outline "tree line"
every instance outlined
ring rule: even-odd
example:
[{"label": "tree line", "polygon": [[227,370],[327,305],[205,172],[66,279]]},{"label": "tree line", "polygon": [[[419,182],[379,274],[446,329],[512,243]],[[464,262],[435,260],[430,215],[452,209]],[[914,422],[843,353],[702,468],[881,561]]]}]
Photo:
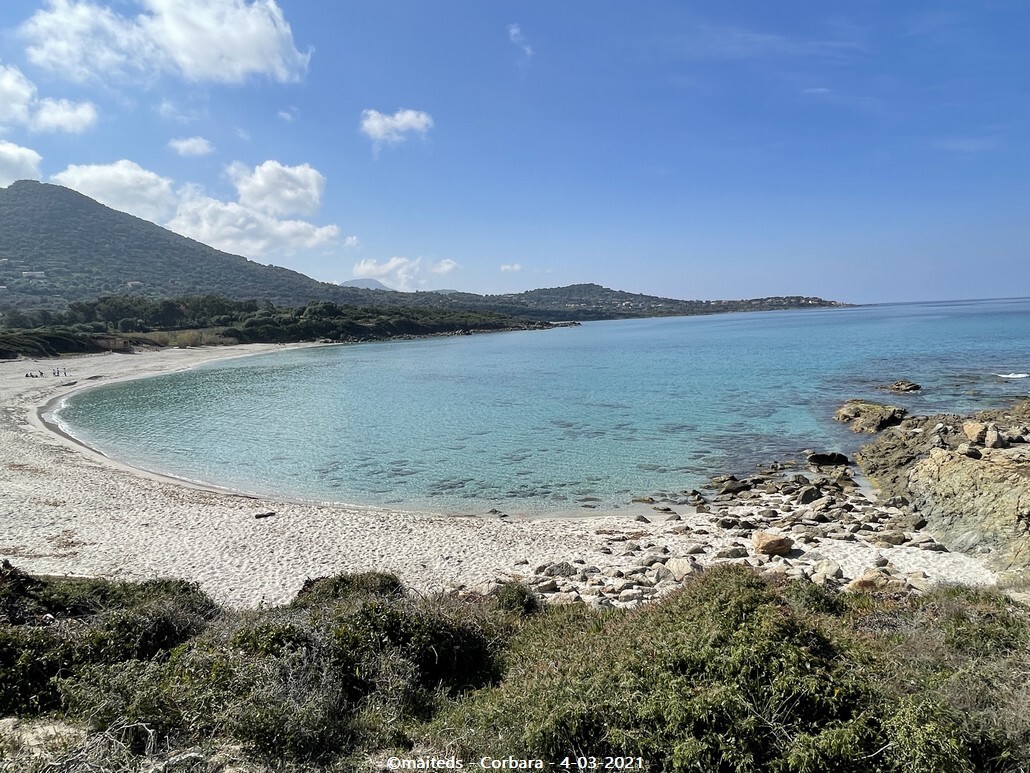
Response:
[{"label": "tree line", "polygon": [[37,356],[111,348],[112,336],[149,344],[161,342],[148,336],[165,331],[209,330],[228,343],[281,343],[312,340],[354,341],[537,328],[548,326],[490,312],[420,308],[346,306],[327,301],[313,301],[298,307],[277,306],[269,301],[234,301],[216,295],[188,296],[172,299],[152,299],[128,295],[114,295],[91,301],[73,301],[63,313],[49,310],[9,311],[0,320],[6,332],[0,330],[0,357]]}]

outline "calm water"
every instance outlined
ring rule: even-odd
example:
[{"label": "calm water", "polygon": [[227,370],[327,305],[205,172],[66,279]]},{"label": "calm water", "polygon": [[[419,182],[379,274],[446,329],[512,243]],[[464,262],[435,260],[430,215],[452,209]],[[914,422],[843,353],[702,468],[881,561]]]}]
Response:
[{"label": "calm water", "polygon": [[[752,470],[757,463],[794,457],[803,449],[854,451],[859,439],[831,420],[834,407],[851,396],[893,401],[915,412],[973,410],[1028,395],[1030,379],[998,376],[1030,373],[1030,299],[901,305],[589,323],[577,328],[284,351],[86,391],[70,399],[57,416],[68,432],[113,457],[144,468],[253,493],[461,513],[579,510],[583,498],[596,498],[601,509],[624,505],[635,495],[697,486],[715,472]],[[893,396],[876,389],[901,377],[922,383],[922,394]]]}]

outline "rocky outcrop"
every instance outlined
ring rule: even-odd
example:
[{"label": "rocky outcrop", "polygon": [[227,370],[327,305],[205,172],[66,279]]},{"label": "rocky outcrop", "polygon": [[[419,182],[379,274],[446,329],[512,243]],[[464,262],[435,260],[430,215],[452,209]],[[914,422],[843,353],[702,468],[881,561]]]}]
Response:
[{"label": "rocky outcrop", "polygon": [[850,428],[855,432],[873,434],[900,423],[907,413],[905,409],[900,407],[859,400],[850,400],[834,413],[835,420],[849,424]]},{"label": "rocky outcrop", "polygon": [[990,565],[1001,570],[1030,566],[1030,451],[1015,453],[990,450],[975,458],[951,450],[933,448],[927,457],[916,462],[909,471],[908,483],[912,504],[927,518],[935,535],[953,550],[984,553]]},{"label": "rocky outcrop", "polygon": [[859,465],[887,497],[898,497],[928,522],[927,528],[952,550],[975,553],[996,570],[1030,568],[1030,449],[1026,442],[1030,435],[1030,401],[1024,401],[1007,409],[984,411],[969,417],[942,415],[909,418],[885,432],[855,455]]}]

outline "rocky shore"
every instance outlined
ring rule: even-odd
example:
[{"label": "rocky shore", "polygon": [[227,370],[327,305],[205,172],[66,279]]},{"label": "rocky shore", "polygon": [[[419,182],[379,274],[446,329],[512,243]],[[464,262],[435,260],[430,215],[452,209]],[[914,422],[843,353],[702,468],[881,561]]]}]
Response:
[{"label": "rocky shore", "polygon": [[887,496],[901,497],[927,521],[927,528],[952,549],[975,555],[992,569],[1017,575],[1030,569],[1030,400],[1022,401],[1006,409],[982,411],[971,416],[947,414],[906,418],[884,431],[857,456],[864,471]]},{"label": "rocky shore", "polygon": [[[657,492],[637,501],[651,507],[651,515],[638,515],[630,526],[597,529],[598,551],[611,557],[603,566],[579,558],[531,567],[511,578],[527,583],[549,603],[584,603],[597,607],[632,607],[672,592],[689,578],[720,562],[749,565],[765,575],[806,580],[834,590],[877,590],[920,593],[939,582],[993,583],[992,573],[951,552],[927,528],[928,522],[900,495],[881,500],[860,489],[850,473],[850,461],[838,454],[809,454],[807,465],[774,464],[750,478],[715,477],[706,491]],[[494,592],[497,582],[474,589],[480,592]]]},{"label": "rocky shore", "polygon": [[[710,491],[659,492],[643,499],[656,512],[652,517],[638,516],[639,529],[598,531],[609,554],[629,560],[624,568],[601,567],[582,560],[541,565],[519,577],[551,603],[583,603],[601,607],[631,607],[672,592],[686,579],[717,563],[749,564],[762,574],[795,578],[842,591],[870,590],[921,593],[937,582],[994,583],[999,572],[1006,583],[1024,588],[1030,575],[1030,399],[1003,410],[982,411],[968,417],[951,414],[909,417],[903,407],[855,400],[846,402],[834,416],[857,432],[877,435],[857,456],[858,465],[879,490],[879,496],[860,489],[851,474],[852,462],[839,454],[809,454],[806,466],[777,464],[744,481],[731,476],[713,478]],[[959,579],[943,552],[975,557],[984,569]],[[917,390],[919,386],[905,380],[884,388],[897,394]],[[1030,594],[1012,590],[1012,597],[1030,603]],[[932,561],[920,560],[920,553],[936,554]]]}]

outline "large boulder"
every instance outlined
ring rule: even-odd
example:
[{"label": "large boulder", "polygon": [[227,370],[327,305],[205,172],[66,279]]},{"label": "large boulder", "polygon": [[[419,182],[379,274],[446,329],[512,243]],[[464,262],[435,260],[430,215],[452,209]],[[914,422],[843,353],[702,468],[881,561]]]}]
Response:
[{"label": "large boulder", "polygon": [[835,420],[849,424],[852,431],[862,433],[873,434],[900,423],[907,413],[904,408],[859,400],[849,400],[837,410],[834,416]]},{"label": "large boulder", "polygon": [[755,552],[760,555],[781,556],[789,554],[793,547],[794,541],[788,537],[770,532],[762,531],[757,531],[753,536],[753,541]]},{"label": "large boulder", "polygon": [[934,535],[952,550],[981,552],[986,547],[985,559],[993,568],[1001,570],[1030,566],[1030,461],[1020,455],[994,450],[977,459],[947,449],[932,449],[927,457],[915,463],[908,472],[908,485],[913,504],[927,519]]}]

